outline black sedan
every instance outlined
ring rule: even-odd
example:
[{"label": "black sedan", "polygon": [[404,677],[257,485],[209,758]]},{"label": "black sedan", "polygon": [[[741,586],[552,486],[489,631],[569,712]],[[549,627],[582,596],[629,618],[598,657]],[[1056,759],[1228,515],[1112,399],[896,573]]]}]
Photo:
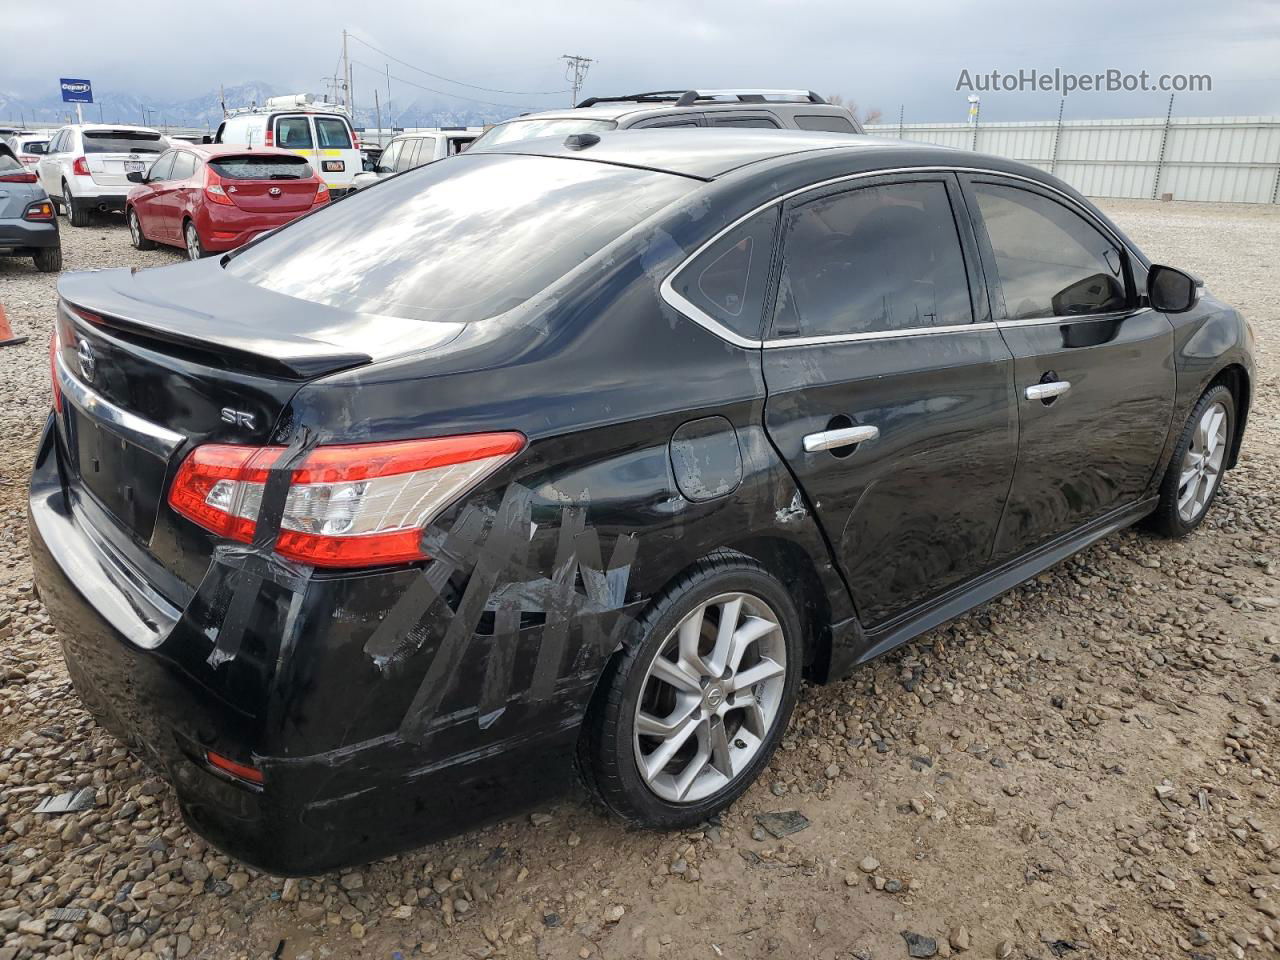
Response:
[{"label": "black sedan", "polygon": [[87,707],[170,778],[191,826],[222,848],[273,873],[311,873],[403,849],[541,800],[581,774],[620,818],[665,830],[696,824],[732,802],[768,764],[805,678],[829,680],[1005,590],[1115,530],[1143,519],[1163,535],[1184,536],[1201,524],[1240,449],[1254,374],[1249,325],[1187,273],[1154,264],[1085,198],[1043,172],[1006,160],[930,147],[825,134],[697,131],[586,135],[455,157],[389,179],[221,258],[146,271],[108,271],[62,278],[52,374],[57,391],[30,485],[31,538],[39,592],[60,632],[70,673]]}]

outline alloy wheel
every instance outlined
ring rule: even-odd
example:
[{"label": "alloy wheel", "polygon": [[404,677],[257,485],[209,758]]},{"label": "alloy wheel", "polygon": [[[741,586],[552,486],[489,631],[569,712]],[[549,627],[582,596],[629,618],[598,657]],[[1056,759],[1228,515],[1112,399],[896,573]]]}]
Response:
[{"label": "alloy wheel", "polygon": [[192,223],[188,223],[185,232],[186,247],[189,259],[193,261],[201,259],[202,251],[197,231]]},{"label": "alloy wheel", "polygon": [[1223,403],[1214,403],[1205,409],[1195,428],[1181,465],[1177,495],[1178,515],[1184,523],[1193,523],[1205,510],[1221,478],[1221,470],[1226,451],[1228,415]]},{"label": "alloy wheel", "polygon": [[634,719],[634,752],[641,778],[653,793],[671,803],[695,803],[725,788],[745,770],[761,750],[776,719],[783,701],[787,668],[786,643],[777,614],[761,598],[745,593],[727,593],[714,598],[692,610],[663,641],[643,680]]},{"label": "alloy wheel", "polygon": [[136,212],[131,209],[129,213],[128,224],[130,230],[132,242],[135,248],[140,247],[142,237],[140,229],[140,225],[137,218]]}]

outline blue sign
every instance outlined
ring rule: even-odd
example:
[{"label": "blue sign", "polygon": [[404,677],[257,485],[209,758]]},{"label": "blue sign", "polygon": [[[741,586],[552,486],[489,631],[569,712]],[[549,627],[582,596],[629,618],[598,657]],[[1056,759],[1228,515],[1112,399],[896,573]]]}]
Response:
[{"label": "blue sign", "polygon": [[74,103],[93,103],[92,90],[90,80],[63,78],[60,81],[63,102]]}]

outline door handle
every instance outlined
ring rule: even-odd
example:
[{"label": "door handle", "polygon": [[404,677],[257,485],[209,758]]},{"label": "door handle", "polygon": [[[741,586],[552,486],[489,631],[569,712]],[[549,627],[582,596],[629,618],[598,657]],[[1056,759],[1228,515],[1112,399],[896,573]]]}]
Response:
[{"label": "door handle", "polygon": [[1028,386],[1025,391],[1026,399],[1046,401],[1062,395],[1069,391],[1071,387],[1070,381],[1055,381],[1035,384]]},{"label": "door handle", "polygon": [[880,435],[878,427],[867,425],[861,425],[845,428],[823,431],[807,435],[802,439],[805,452],[811,453],[848,446],[875,439]]}]

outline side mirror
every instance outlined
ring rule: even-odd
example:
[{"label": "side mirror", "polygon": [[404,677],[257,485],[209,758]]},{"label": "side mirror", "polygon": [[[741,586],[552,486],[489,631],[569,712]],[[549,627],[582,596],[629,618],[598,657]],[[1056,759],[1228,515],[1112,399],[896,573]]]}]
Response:
[{"label": "side mirror", "polygon": [[362,189],[375,183],[379,179],[377,174],[370,172],[359,172],[353,178],[353,185],[357,190]]},{"label": "side mirror", "polygon": [[146,182],[144,173],[137,171],[126,173],[126,179],[132,183],[141,184]]},{"label": "side mirror", "polygon": [[1148,270],[1147,283],[1148,301],[1152,308],[1163,313],[1178,313],[1187,312],[1195,306],[1199,299],[1203,286],[1202,281],[1189,273],[1169,266],[1154,265]]}]

